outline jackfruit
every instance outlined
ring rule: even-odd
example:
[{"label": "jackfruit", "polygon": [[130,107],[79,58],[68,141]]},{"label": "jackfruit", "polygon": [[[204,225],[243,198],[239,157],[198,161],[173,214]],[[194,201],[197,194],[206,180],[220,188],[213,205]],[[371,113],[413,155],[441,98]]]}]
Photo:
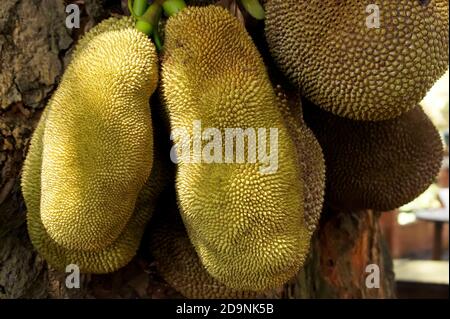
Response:
[{"label": "jackfruit", "polygon": [[394,118],[415,107],[437,79],[443,75],[448,66],[448,0],[425,1],[413,0],[362,0],[346,1],[324,0],[267,0],[265,5],[266,13],[266,38],[274,59],[290,80],[302,90],[302,95],[318,106],[337,115],[356,120],[382,120]]},{"label": "jackfruit", "polygon": [[137,197],[141,191],[140,202],[148,203],[157,189],[154,185],[154,176],[149,179],[153,161],[151,117],[148,101],[156,87],[157,79],[156,53],[152,43],[142,34],[133,28],[133,21],[129,18],[120,19],[112,18],[93,28],[80,42],[58,88],[52,97],[33,137],[23,170],[22,188],[28,211],[27,219],[30,238],[37,249],[52,266],[61,270],[71,263],[77,264],[83,272],[103,273],[113,271],[126,264],[135,253],[146,222],[150,216],[151,208],[137,206],[134,211]]},{"label": "jackfruit", "polygon": [[326,166],[326,184],[325,201],[332,207],[339,209],[349,209],[354,210],[373,209],[381,211],[388,211],[399,207],[409,202],[426,190],[433,181],[439,170],[443,154],[443,148],[439,133],[419,105],[400,117],[391,120],[372,122],[355,121],[338,117],[321,109],[305,100],[303,110],[305,121],[313,131],[323,149]]},{"label": "jackfruit", "polygon": [[[278,166],[271,174],[260,167],[267,164],[269,160],[253,163],[248,160],[248,154],[257,149],[254,145],[241,152],[247,156],[247,160],[242,163],[218,161],[211,163],[180,162],[177,167],[176,188],[182,216],[189,236],[203,265],[214,278],[233,289],[259,291],[281,285],[297,272],[304,260],[309,248],[310,236],[303,213],[303,195],[302,174],[293,142],[285,125],[280,111],[277,107],[277,99],[258,51],[242,25],[224,9],[216,6],[187,8],[169,19],[166,26],[165,47],[162,63],[162,81],[164,97],[170,118],[172,132],[185,130],[188,135],[188,142],[193,143],[193,122],[200,120],[203,127],[219,129],[221,140],[225,140],[223,131],[227,128],[278,130]],[[173,135],[175,145],[183,145],[183,137]],[[235,144],[233,150],[239,151]],[[193,160],[200,159],[194,155]],[[181,158],[178,148],[177,155]]]},{"label": "jackfruit", "polygon": [[27,227],[33,245],[52,267],[64,272],[67,265],[76,264],[82,273],[106,273],[115,271],[128,263],[135,254],[144,230],[146,223],[150,217],[155,204],[155,198],[161,189],[161,176],[158,165],[153,165],[151,176],[140,192],[134,212],[124,230],[114,243],[99,251],[88,251],[69,249],[61,246],[49,237],[40,217],[40,206],[41,190],[40,186],[43,144],[42,144],[47,114],[49,107],[44,112],[38,126],[35,130],[23,173],[23,193],[27,206]]},{"label": "jackfruit", "polygon": [[[160,202],[157,207],[155,215],[152,220],[150,234],[151,238],[150,249],[156,261],[158,272],[169,284],[184,296],[191,299],[204,298],[222,299],[227,298],[236,299],[259,298],[264,297],[264,293],[259,293],[251,291],[242,291],[229,288],[212,277],[203,266],[187,234],[174,201],[168,198],[169,205],[165,202]],[[305,221],[309,231],[313,232],[318,222],[322,208],[325,182],[324,161],[320,146],[310,130],[305,125],[301,117],[300,98],[295,94],[287,94],[281,86],[276,86],[275,89],[280,106],[290,132],[294,136],[299,156],[302,160],[305,199],[304,204]]]},{"label": "jackfruit", "polygon": [[291,135],[294,139],[298,155],[302,167],[304,191],[304,214],[307,227],[312,234],[316,228],[319,221],[323,206],[325,187],[325,162],[322,150],[320,145],[313,133],[307,126],[303,119],[301,99],[298,93],[284,88],[280,85],[276,85],[275,89],[283,116]]},{"label": "jackfruit", "polygon": [[46,125],[43,142],[41,218],[49,236],[65,248],[95,251],[104,248],[115,240],[123,230],[132,213],[138,193],[149,176],[152,165],[152,135],[151,118],[148,100],[156,87],[157,79],[156,51],[150,40],[132,27],[132,19],[127,18],[130,27],[99,33],[84,43],[82,51],[77,54],[68,67],[58,89],[55,93]]},{"label": "jackfruit", "polygon": [[[158,271],[169,284],[184,296],[191,299],[228,298],[234,299],[259,298],[265,295],[260,293],[230,289],[215,279],[206,271],[189,239],[174,201],[169,200],[172,206],[168,207],[166,202],[158,204],[156,215],[153,219],[150,233],[151,239],[151,251],[156,261]],[[320,146],[310,130],[305,125],[299,114],[301,113],[299,96],[288,94],[278,85],[275,89],[282,112],[291,133],[295,138],[298,153],[302,160],[305,199],[304,203],[305,219],[308,229],[312,233],[316,227],[320,216],[323,200],[325,181],[324,160]]]}]

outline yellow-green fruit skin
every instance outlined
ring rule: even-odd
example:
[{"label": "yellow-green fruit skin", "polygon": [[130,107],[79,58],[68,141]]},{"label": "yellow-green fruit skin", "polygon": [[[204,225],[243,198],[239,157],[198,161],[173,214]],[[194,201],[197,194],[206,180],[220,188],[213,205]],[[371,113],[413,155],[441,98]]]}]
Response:
[{"label": "yellow-green fruit skin", "polygon": [[[351,1],[319,0],[267,0],[265,5],[266,13],[266,36],[272,55],[280,67],[293,83],[301,89],[304,96],[320,107],[339,116],[357,120],[383,120],[395,118],[416,106],[436,80],[440,78],[448,67],[448,0],[435,0],[426,2],[417,0],[355,0]],[[379,27],[373,27],[375,14],[379,10]]]},{"label": "yellow-green fruit skin", "polygon": [[22,190],[27,208],[27,222],[28,232],[33,245],[51,266],[64,272],[68,264],[76,264],[82,273],[107,273],[115,271],[128,263],[135,254],[144,230],[146,223],[150,217],[155,204],[155,198],[161,189],[161,176],[158,169],[159,165],[154,165],[149,179],[140,192],[134,212],[124,230],[114,243],[99,251],[94,252],[79,250],[72,250],[61,246],[49,237],[41,219],[40,209],[41,187],[40,188],[43,146],[42,142],[47,115],[50,109],[46,108],[33,135],[22,175]]},{"label": "yellow-green fruit skin", "polygon": [[[84,273],[106,273],[114,271],[128,263],[135,254],[146,223],[150,217],[154,198],[158,190],[158,168],[152,165],[152,137],[148,99],[155,87],[157,77],[156,54],[151,43],[129,55],[129,51],[122,52],[126,41],[132,48],[134,43],[148,40],[132,30],[132,22],[129,18],[119,19],[112,18],[98,25],[81,40],[74,53],[72,62],[64,76],[61,84],[47,106],[33,135],[22,173],[22,190],[27,208],[27,225],[31,241],[40,254],[56,269],[64,270],[67,265],[76,263]],[[99,48],[95,39],[100,34],[120,45],[108,54],[111,63],[117,62],[120,55],[125,54],[123,61],[117,65],[117,74],[107,62],[104,69],[99,59],[90,59],[90,66],[73,62],[84,56],[97,56]],[[131,203],[128,212],[120,212],[106,199],[111,195],[109,187],[113,181],[122,186],[125,180],[130,189],[123,189],[124,194],[121,199]],[[100,229],[98,234],[91,231],[98,228],[106,221],[117,224],[116,218],[122,219],[119,233],[108,242],[100,242],[104,237],[104,229]],[[127,122],[128,117],[150,135],[143,137],[132,130],[128,133],[128,140],[120,131],[124,124],[117,121]],[[130,158],[111,158],[115,155],[104,151],[105,146],[99,145],[101,141],[107,143],[111,149],[121,151],[112,142],[123,143],[122,150],[128,147]],[[62,194],[51,193],[53,197],[49,197],[43,190],[44,175],[55,179],[53,184]],[[133,80],[129,79],[120,86],[119,81],[125,73],[128,60],[134,69],[134,73],[143,72]],[[53,212],[51,217],[54,221],[47,227],[43,222],[43,196]],[[45,135],[61,133],[67,143],[45,144]],[[58,160],[65,160],[73,166],[67,166],[61,177],[48,173],[53,169],[64,167]],[[108,111],[99,109],[103,107],[116,115],[109,123],[102,122]],[[94,82],[105,84],[109,78],[108,88],[102,87],[100,92],[93,82],[94,73],[98,75]],[[78,221],[76,203],[88,214]],[[85,201],[82,197],[90,186],[92,201]],[[88,78],[93,87],[83,80],[81,71],[91,72]],[[124,167],[115,171],[114,163],[119,159],[124,161]],[[98,126],[109,129],[109,134],[97,135],[98,130]],[[73,109],[71,103],[84,111],[86,121],[82,121],[83,115]],[[142,119],[137,123],[135,116],[129,114],[133,108]],[[93,175],[84,174],[85,179],[77,181],[83,174],[80,168],[84,168]],[[81,229],[78,237],[72,232],[82,226],[90,229]],[[63,211],[60,207],[51,206],[57,203],[65,208],[69,204],[74,205]],[[146,170],[138,173],[132,169],[137,165]],[[60,157],[53,155],[48,145],[57,145],[52,149]],[[72,132],[74,121],[81,125]],[[129,164],[137,159],[146,163]],[[48,128],[60,128],[61,132],[52,131]],[[56,232],[56,236],[51,236],[48,230]],[[130,179],[135,180],[134,185],[129,184]],[[110,201],[116,201],[116,197],[110,197]],[[65,240],[58,242],[54,237]],[[142,94],[148,97],[144,102]],[[116,216],[125,213],[130,216]],[[62,120],[68,125],[60,125]],[[105,92],[114,94],[108,97]],[[111,107],[118,108],[114,113]],[[123,101],[122,107],[118,101]]]},{"label": "yellow-green fruit skin", "polygon": [[[259,293],[251,291],[236,290],[227,287],[209,274],[202,264],[189,238],[179,215],[179,211],[171,199],[159,201],[155,215],[152,220],[150,234],[150,249],[155,260],[158,272],[164,279],[168,283],[185,297],[191,299],[245,299],[262,298],[265,293]],[[301,161],[304,185],[304,212],[306,225],[311,233],[316,229],[323,203],[325,183],[325,170],[323,154],[320,146],[310,129],[306,127],[301,116],[301,101],[298,95],[289,95],[278,85],[275,89],[285,122],[295,143]]]},{"label": "yellow-green fruit skin", "polygon": [[[178,209],[173,206],[174,201],[170,202],[160,201],[157,207],[156,215],[152,220],[150,248],[155,261],[158,272],[168,283],[185,297],[191,299],[250,299],[263,297],[265,293],[232,289],[227,287],[209,274],[202,264],[188,236],[180,218]],[[323,204],[325,184],[325,166],[324,159],[320,145],[310,129],[306,126],[301,115],[301,100],[297,94],[288,94],[278,85],[275,90],[285,122],[294,140],[302,167],[304,188],[304,209],[305,221],[309,231],[313,233],[317,226],[320,216]]]},{"label": "yellow-green fruit skin", "polygon": [[202,127],[215,127],[223,133],[225,128],[278,128],[278,170],[272,174],[261,174],[261,163],[180,163],[177,168],[176,187],[181,213],[190,239],[207,271],[220,282],[233,289],[259,291],[281,285],[296,273],[306,257],[309,246],[310,233],[307,231],[303,214],[303,186],[301,182],[301,170],[292,140],[277,107],[277,99],[266,72],[262,59],[242,25],[224,9],[216,6],[189,8],[169,19],[166,28],[166,38],[162,69],[162,79],[165,102],[169,112],[172,130],[186,129],[192,138],[193,121],[202,120]]},{"label": "yellow-green fruit skin", "polygon": [[145,35],[134,29],[130,18],[126,18],[117,25],[108,22],[98,27],[105,32],[94,31],[95,35],[83,41],[65,72],[61,82],[52,99],[43,138],[43,153],[41,187],[41,218],[49,236],[59,244],[67,248],[94,251],[110,245],[120,235],[132,214],[138,193],[148,178],[152,165],[153,141],[150,110],[148,101],[156,86],[158,77],[156,52],[152,43]]},{"label": "yellow-green fruit skin", "polygon": [[332,207],[338,209],[357,210],[372,209],[380,211],[389,211],[408,203],[425,191],[435,178],[440,168],[443,154],[443,146],[439,133],[419,105],[415,108],[399,117],[391,120],[372,122],[355,121],[339,117],[322,110],[305,99],[303,113],[306,122],[313,131],[323,150],[326,166],[326,202]]}]

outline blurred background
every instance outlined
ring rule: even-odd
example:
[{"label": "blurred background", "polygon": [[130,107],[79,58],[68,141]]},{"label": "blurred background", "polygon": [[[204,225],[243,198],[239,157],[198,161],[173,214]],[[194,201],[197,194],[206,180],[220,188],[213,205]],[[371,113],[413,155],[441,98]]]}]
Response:
[{"label": "blurred background", "polygon": [[[393,212],[384,212],[381,219],[382,230],[390,252],[394,260],[394,268],[396,276],[397,294],[399,298],[448,298],[449,292],[449,167],[448,149],[449,137],[449,70],[434,86],[423,100],[421,104],[440,132],[442,137],[445,151],[441,169],[434,183],[420,196],[413,201]],[[401,179],[398,186],[402,187]]]}]

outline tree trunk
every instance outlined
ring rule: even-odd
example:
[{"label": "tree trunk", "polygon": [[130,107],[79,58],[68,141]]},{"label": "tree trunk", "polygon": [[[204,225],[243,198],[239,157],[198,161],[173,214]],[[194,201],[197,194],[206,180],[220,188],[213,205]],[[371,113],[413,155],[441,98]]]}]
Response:
[{"label": "tree trunk", "polygon": [[[42,110],[55,88],[61,76],[75,40],[87,29],[103,18],[121,10],[120,2],[102,5],[100,0],[78,1],[82,10],[81,28],[71,31],[65,28],[65,14],[62,0],[3,0],[0,5],[0,212],[0,298],[182,298],[158,274],[150,256],[143,248],[129,265],[114,273],[106,275],[82,275],[81,289],[68,289],[65,284],[66,274],[52,270],[33,248],[28,237],[26,227],[26,209],[21,193],[20,183],[21,169],[31,136]],[[394,296],[394,284],[391,260],[384,246],[378,221],[380,214],[371,211],[357,212],[337,212],[326,209],[313,241],[310,256],[303,270],[289,284],[266,296],[274,298],[389,298]],[[366,267],[371,264],[378,265],[380,273],[380,288],[370,288],[366,286],[367,276]]]},{"label": "tree trunk", "polygon": [[350,212],[346,211],[334,211],[330,209],[325,209],[312,243],[310,255],[305,267],[299,272],[298,276],[287,285],[284,296],[290,298],[391,298],[395,297],[394,285],[395,285],[392,260],[383,239],[379,223],[380,213],[371,211]]}]

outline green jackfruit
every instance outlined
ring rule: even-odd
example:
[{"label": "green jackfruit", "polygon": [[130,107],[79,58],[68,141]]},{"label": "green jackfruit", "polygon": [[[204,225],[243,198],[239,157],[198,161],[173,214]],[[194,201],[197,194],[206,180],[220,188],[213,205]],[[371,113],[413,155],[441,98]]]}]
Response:
[{"label": "green jackfruit", "polygon": [[[320,107],[337,115],[356,120],[382,120],[394,118],[415,107],[437,79],[441,77],[448,67],[448,0],[423,1],[417,0],[362,0],[346,1],[324,0],[267,0],[265,5],[266,11],[266,38],[273,57],[289,79],[301,89],[304,96]],[[379,11],[379,27],[376,26]]]},{"label": "green jackfruit", "polygon": [[[103,273],[113,271],[126,264],[135,253],[146,222],[152,210],[147,205],[157,191],[155,176],[151,176],[153,159],[151,118],[148,100],[155,89],[157,80],[156,53],[152,43],[145,36],[134,29],[131,18],[119,19],[112,18],[95,27],[79,44],[57,90],[50,101],[32,139],[31,146],[25,162],[22,180],[22,188],[28,211],[28,229],[33,244],[52,266],[61,270],[71,263],[77,264],[83,272]],[[140,192],[139,203],[134,210]]]},{"label": "green jackfruit", "polygon": [[100,251],[91,252],[87,251],[66,249],[49,237],[40,217],[40,206],[41,190],[40,186],[42,162],[43,138],[47,114],[50,109],[46,108],[33,135],[32,142],[25,163],[22,180],[23,184],[23,193],[27,206],[27,223],[29,235],[34,246],[50,265],[59,270],[64,270],[68,264],[77,264],[82,272],[93,273],[105,273],[114,271],[123,266],[133,257],[139,244],[146,223],[149,219],[154,206],[155,198],[160,191],[162,183],[159,163],[155,161],[150,178],[141,191],[139,195],[134,213],[122,233],[113,244]]},{"label": "green jackfruit", "polygon": [[[138,194],[151,172],[153,143],[150,110],[147,100],[156,88],[157,78],[156,52],[151,41],[132,27],[132,20],[128,17],[129,26],[111,30],[100,32],[82,44],[83,48],[76,55],[68,67],[52,101],[43,140],[41,219],[50,237],[68,249],[99,250],[112,243],[123,230],[131,215]],[[99,29],[109,28],[112,23],[107,23]]]},{"label": "green jackfruit", "polygon": [[[166,28],[165,47],[162,65],[162,80],[164,96],[170,118],[172,131],[186,130],[192,143],[194,121],[201,120],[203,127],[220,129],[222,141],[225,128],[256,129],[278,129],[278,169],[273,174],[263,174],[260,170],[261,163],[198,163],[179,162],[177,169],[176,186],[182,217],[191,241],[204,266],[214,278],[233,289],[258,291],[281,285],[296,273],[308,252],[310,237],[303,213],[303,186],[301,180],[302,174],[293,142],[285,125],[280,111],[277,106],[277,99],[258,51],[242,25],[224,9],[216,6],[187,8],[168,20]],[[177,145],[182,144],[181,137],[173,136]],[[253,149],[246,147],[243,153],[247,154]]]},{"label": "green jackfruit", "polygon": [[443,148],[439,133],[423,111],[419,106],[399,117],[391,120],[372,122],[355,121],[341,118],[323,110],[305,100],[303,109],[305,121],[315,134],[324,152],[326,167],[326,201],[330,206],[340,209],[350,209],[354,210],[373,209],[381,211],[388,211],[399,207],[409,202],[426,190],[437,174],[441,164],[443,153]]},{"label": "green jackfruit", "polygon": [[[156,209],[157,213],[152,222],[151,233],[151,250],[156,262],[158,271],[168,283],[184,296],[191,299],[202,298],[222,299],[227,298],[236,299],[255,298],[262,298],[264,294],[251,291],[242,291],[228,288],[210,275],[204,267],[189,239],[176,206],[167,207],[166,203],[160,203]],[[298,96],[288,94],[278,85],[276,91],[281,110],[291,133],[294,137],[299,156],[302,160],[305,199],[304,203],[305,221],[310,232],[314,231],[319,219],[323,202],[325,182],[324,160],[320,146],[310,130],[305,126],[301,117],[300,100]]]}]

